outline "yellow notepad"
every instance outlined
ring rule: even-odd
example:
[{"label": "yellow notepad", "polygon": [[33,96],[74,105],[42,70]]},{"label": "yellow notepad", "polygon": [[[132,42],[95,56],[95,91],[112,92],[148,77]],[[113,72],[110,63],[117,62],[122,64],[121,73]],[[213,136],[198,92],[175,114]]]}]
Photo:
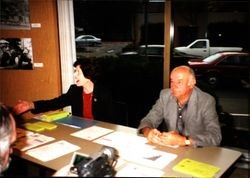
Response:
[{"label": "yellow notepad", "polygon": [[197,177],[205,177],[207,178],[214,177],[214,176],[220,169],[221,168],[205,163],[201,162],[186,158],[186,159],[181,160],[180,162],[173,167],[173,170],[176,171],[190,175]]},{"label": "yellow notepad", "polygon": [[38,132],[44,131],[46,129],[42,127],[34,124],[32,123],[25,123],[24,126],[27,130]]},{"label": "yellow notepad", "polygon": [[49,114],[43,116],[42,120],[44,121],[51,122],[62,118],[66,117],[70,115],[70,113],[66,111],[60,111],[60,112]]},{"label": "yellow notepad", "polygon": [[45,122],[39,122],[41,121],[33,123],[34,125],[42,127],[48,130],[52,130],[58,127],[56,126],[58,125],[54,124]]},{"label": "yellow notepad", "polygon": [[35,131],[36,132],[40,132],[46,130],[44,129],[48,130],[52,130],[58,127],[56,126],[58,125],[49,123],[43,122],[38,121],[40,122],[29,123],[25,123],[24,126],[27,130]]}]

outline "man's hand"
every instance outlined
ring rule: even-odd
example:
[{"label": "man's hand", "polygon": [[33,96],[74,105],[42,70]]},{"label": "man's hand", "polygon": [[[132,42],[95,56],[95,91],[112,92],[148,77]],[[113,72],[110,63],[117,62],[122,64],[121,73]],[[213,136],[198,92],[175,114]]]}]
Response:
[{"label": "man's hand", "polygon": [[[185,140],[186,142],[186,137],[181,135],[178,133],[174,131],[166,132],[162,132],[162,134],[159,130],[150,128],[144,128],[142,131],[144,135],[150,143],[153,143],[161,145],[170,146],[186,146]],[[192,145],[192,140],[190,140],[191,142]]]},{"label": "man's hand", "polygon": [[151,143],[161,144],[161,140],[160,137],[162,133],[158,130],[156,129],[148,128],[144,128],[142,132],[143,132],[144,136],[148,138],[146,139]]},{"label": "man's hand", "polygon": [[169,131],[171,132],[163,132],[161,136],[160,135],[161,142],[165,145],[169,145],[174,146],[178,145],[179,146],[183,146],[187,145],[185,143],[186,137],[185,137],[174,131]]}]

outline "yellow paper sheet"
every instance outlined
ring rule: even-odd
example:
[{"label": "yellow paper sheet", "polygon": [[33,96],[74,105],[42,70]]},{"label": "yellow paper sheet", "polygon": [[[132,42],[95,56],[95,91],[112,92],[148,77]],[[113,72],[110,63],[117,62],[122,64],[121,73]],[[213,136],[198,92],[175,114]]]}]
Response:
[{"label": "yellow paper sheet", "polygon": [[197,161],[191,159],[187,159],[187,158],[182,160],[172,168],[174,169],[172,170],[183,173],[197,177],[204,177],[208,178],[210,177],[214,177],[214,176],[220,169],[220,168],[206,163]]}]

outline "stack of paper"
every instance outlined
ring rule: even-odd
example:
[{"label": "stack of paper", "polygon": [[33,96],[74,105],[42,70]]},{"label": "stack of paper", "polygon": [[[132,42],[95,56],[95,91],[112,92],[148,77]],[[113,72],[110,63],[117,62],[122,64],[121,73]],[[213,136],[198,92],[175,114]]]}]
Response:
[{"label": "stack of paper", "polygon": [[60,111],[60,112],[49,114],[43,116],[42,119],[44,121],[50,122],[60,119],[67,117],[71,114],[70,113],[66,111]]},{"label": "stack of paper", "polygon": [[27,130],[35,131],[36,132],[40,132],[46,130],[52,130],[58,127],[56,126],[58,125],[54,124],[45,122],[42,122],[38,121],[40,122],[29,123],[25,123],[24,126]]}]

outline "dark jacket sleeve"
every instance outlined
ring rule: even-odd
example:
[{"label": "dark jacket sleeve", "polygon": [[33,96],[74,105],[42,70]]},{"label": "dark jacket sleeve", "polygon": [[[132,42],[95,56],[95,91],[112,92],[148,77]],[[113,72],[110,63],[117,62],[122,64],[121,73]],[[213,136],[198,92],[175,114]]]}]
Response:
[{"label": "dark jacket sleeve", "polygon": [[34,101],[34,103],[35,109],[31,110],[32,113],[35,114],[39,113],[44,112],[61,109],[64,107],[69,106],[73,107],[72,108],[72,114],[77,115],[81,114],[82,102],[82,96],[81,98],[82,92],[82,87],[78,87],[75,85],[71,85],[67,93],[61,95],[55,98],[47,100],[42,100]]}]

